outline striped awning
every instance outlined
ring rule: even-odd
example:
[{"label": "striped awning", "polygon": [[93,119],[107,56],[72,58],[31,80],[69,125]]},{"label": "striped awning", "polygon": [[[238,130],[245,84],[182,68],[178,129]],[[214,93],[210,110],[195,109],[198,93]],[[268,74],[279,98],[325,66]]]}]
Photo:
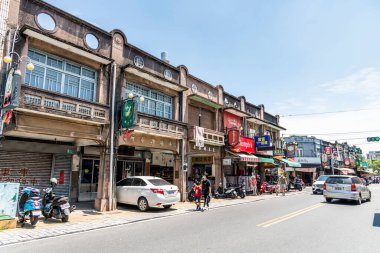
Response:
[{"label": "striped awning", "polygon": [[286,159],[278,159],[281,161],[287,164],[288,167],[297,167],[297,168],[301,167],[301,164],[297,162],[288,160]]},{"label": "striped awning", "polygon": [[259,162],[259,158],[253,155],[240,154],[236,154],[240,157],[240,161],[247,162],[254,162],[258,163]]},{"label": "striped awning", "polygon": [[306,172],[311,173],[316,172],[316,168],[295,168],[295,171],[300,172]]}]

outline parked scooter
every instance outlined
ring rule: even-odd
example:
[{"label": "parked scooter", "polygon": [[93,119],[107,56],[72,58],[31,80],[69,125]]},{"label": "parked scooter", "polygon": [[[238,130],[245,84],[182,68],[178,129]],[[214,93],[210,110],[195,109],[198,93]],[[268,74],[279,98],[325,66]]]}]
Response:
[{"label": "parked scooter", "polygon": [[219,185],[217,189],[214,193],[214,198],[218,199],[225,198],[226,198],[226,196],[222,186],[222,183],[219,183]]},{"label": "parked scooter", "polygon": [[246,193],[245,184],[241,184],[241,185],[235,188],[235,190],[238,196],[240,196],[240,198],[244,198],[246,197]]},{"label": "parked scooter", "polygon": [[67,197],[63,196],[56,197],[55,193],[53,191],[55,187],[57,184],[57,179],[55,178],[50,179],[51,187],[44,189],[45,195],[44,193],[42,204],[43,206],[42,213],[45,218],[46,219],[50,218],[61,219],[63,223],[64,222],[68,222],[70,213],[76,209],[76,205],[70,205]]},{"label": "parked scooter", "polygon": [[288,185],[288,189],[287,189],[288,191],[292,189],[302,191],[302,184],[301,180],[297,178],[297,179],[292,180],[294,181],[289,181]]},{"label": "parked scooter", "polygon": [[264,181],[261,185],[260,190],[261,193],[268,193],[273,194],[275,191],[275,185],[269,184],[269,183]]},{"label": "parked scooter", "polygon": [[18,208],[18,220],[21,224],[22,228],[25,224],[26,220],[30,220],[30,223],[33,227],[37,224],[39,217],[41,214],[41,210],[42,206],[41,205],[40,192],[38,189],[30,187],[25,187],[22,191],[19,199]]}]

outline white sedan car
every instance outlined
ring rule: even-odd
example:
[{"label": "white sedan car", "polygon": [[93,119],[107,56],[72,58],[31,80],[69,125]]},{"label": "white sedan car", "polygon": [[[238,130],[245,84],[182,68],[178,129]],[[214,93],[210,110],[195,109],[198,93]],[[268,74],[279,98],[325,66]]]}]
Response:
[{"label": "white sedan car", "polygon": [[158,207],[162,206],[165,208],[169,208],[180,201],[180,193],[178,187],[169,183],[166,181],[158,177],[146,176],[139,176],[135,177],[130,177],[117,182],[116,189],[117,198],[117,202],[127,204],[137,205],[140,211],[145,211],[154,206]]}]

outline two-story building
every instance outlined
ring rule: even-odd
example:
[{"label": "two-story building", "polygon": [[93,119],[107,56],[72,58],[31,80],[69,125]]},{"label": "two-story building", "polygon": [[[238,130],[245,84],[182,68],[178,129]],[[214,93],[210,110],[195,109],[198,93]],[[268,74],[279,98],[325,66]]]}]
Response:
[{"label": "two-story building", "polygon": [[[8,22],[9,29],[17,28],[17,39],[7,38],[4,54],[12,57],[12,62],[4,66],[8,69],[16,68],[15,75],[8,74],[7,79],[17,78],[17,72],[21,74],[20,83],[13,81],[12,108],[3,106],[3,112],[7,112],[8,118],[4,123],[2,144],[0,150],[0,159],[1,181],[19,182],[24,186],[29,185],[41,188],[48,186],[51,177],[57,177],[59,181],[57,193],[69,196],[73,199],[85,200],[94,199],[99,210],[111,209],[107,191],[109,166],[109,126],[110,100],[109,91],[112,78],[111,53],[112,34],[104,31],[87,22],[79,19],[44,2],[37,1],[11,1],[10,17],[15,17]],[[26,69],[26,65],[31,62],[35,65],[33,70]]]}]

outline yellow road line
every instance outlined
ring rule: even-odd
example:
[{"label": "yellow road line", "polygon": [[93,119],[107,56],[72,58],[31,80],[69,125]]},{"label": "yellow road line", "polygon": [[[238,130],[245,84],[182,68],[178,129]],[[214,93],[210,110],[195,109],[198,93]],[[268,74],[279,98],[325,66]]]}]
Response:
[{"label": "yellow road line", "polygon": [[312,210],[323,206],[326,204],[320,203],[315,205],[314,205],[288,214],[278,217],[257,225],[259,227],[265,227],[265,228],[278,223],[289,219],[294,217]]}]

